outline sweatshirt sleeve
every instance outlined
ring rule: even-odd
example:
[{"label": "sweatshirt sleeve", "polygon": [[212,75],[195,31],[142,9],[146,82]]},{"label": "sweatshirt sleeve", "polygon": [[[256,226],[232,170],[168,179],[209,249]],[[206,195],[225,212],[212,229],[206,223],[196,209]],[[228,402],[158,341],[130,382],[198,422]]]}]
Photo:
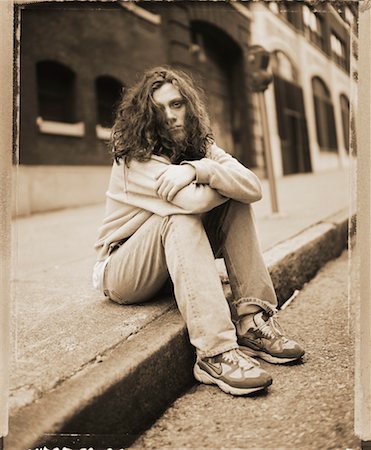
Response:
[{"label": "sweatshirt sleeve", "polygon": [[161,199],[156,192],[157,176],[169,167],[170,163],[165,158],[153,156],[149,161],[143,162],[132,160],[127,168],[124,163],[119,166],[124,172],[124,191],[125,201],[130,204],[157,214],[161,216],[165,216],[173,214],[200,214],[206,212],[227,201],[228,199],[209,186],[194,182],[180,190],[171,202]]},{"label": "sweatshirt sleeve", "polygon": [[209,156],[195,161],[183,161],[182,164],[190,164],[195,168],[196,174],[196,183],[207,185],[218,192],[223,196],[245,203],[251,203],[262,199],[261,186],[258,177],[250,170],[243,165],[237,160],[220,148],[213,144],[211,147]]}]

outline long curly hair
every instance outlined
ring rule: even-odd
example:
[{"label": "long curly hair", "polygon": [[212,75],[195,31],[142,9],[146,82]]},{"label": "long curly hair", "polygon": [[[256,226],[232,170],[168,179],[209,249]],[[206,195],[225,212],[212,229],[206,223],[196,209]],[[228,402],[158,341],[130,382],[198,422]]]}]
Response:
[{"label": "long curly hair", "polygon": [[[118,165],[123,158],[127,164],[133,159],[144,161],[149,160],[152,154],[168,156],[172,163],[177,164],[185,159],[192,160],[200,159],[206,155],[209,147],[214,141],[207,112],[201,99],[202,93],[194,84],[192,79],[184,72],[164,66],[165,67],[156,67],[145,72],[141,80],[131,88],[124,92],[116,111],[116,116],[112,131],[110,143],[110,152]],[[166,83],[172,83],[179,91],[185,102],[186,107],[185,122],[185,137],[181,142],[173,140],[167,129],[164,108],[155,103],[153,96],[154,91]]]}]

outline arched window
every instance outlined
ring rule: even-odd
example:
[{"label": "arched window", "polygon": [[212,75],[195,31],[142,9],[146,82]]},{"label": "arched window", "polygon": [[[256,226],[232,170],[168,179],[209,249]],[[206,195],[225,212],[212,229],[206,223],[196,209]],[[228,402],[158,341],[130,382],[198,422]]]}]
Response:
[{"label": "arched window", "polygon": [[348,98],[343,94],[340,97],[340,103],[341,111],[342,123],[344,140],[344,144],[347,151],[348,153],[349,151],[349,138],[350,116],[350,107]]},{"label": "arched window", "polygon": [[120,99],[123,88],[122,83],[118,80],[112,77],[108,76],[101,76],[96,79],[95,87],[96,91],[97,105],[97,119],[98,125],[103,128],[111,128],[113,125],[115,109]]},{"label": "arched window", "polygon": [[54,61],[42,61],[37,63],[37,83],[38,105],[38,116],[47,121],[71,123],[76,123],[75,110],[75,74],[71,69],[64,65]]},{"label": "arched window", "polygon": [[324,82],[319,77],[314,77],[312,80],[312,87],[316,120],[317,138],[321,150],[333,151],[337,151],[337,142],[335,121],[333,104],[332,104],[330,92]]},{"label": "arched window", "polygon": [[297,69],[288,56],[281,50],[272,51],[271,65],[272,69],[278,131],[281,142],[281,150],[283,166],[283,174],[288,174],[302,172],[307,172],[311,170],[311,166],[307,128],[304,104],[303,92],[299,82],[299,74]]},{"label": "arched window", "polygon": [[272,52],[271,57],[271,66],[273,73],[281,78],[291,82],[298,83],[298,74],[297,70],[287,55],[283,51],[277,50]]}]

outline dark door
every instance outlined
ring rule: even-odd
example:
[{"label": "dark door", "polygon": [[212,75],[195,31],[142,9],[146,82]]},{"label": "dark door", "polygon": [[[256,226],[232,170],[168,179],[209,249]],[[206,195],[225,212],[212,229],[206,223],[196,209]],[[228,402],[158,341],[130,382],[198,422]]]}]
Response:
[{"label": "dark door", "polygon": [[194,70],[200,77],[200,83],[205,92],[207,105],[212,127],[217,144],[232,154],[245,164],[250,165],[251,154],[248,149],[251,148],[249,130],[249,118],[248,114],[242,50],[233,40],[220,29],[206,22],[193,21],[192,26],[192,42],[201,50],[194,54]]},{"label": "dark door", "polygon": [[231,82],[226,67],[223,66],[221,59],[216,49],[214,49],[208,39],[204,38],[205,45],[204,49],[206,58],[202,68],[202,72],[203,78],[208,81],[204,85],[206,94],[208,101],[208,109],[216,141],[220,146],[234,154],[234,145],[232,133],[232,98],[230,88]]},{"label": "dark door", "polygon": [[311,171],[311,166],[308,137],[304,105],[303,93],[301,87],[294,83],[278,76],[274,74],[274,86],[278,127],[281,141],[283,169],[284,175]]}]

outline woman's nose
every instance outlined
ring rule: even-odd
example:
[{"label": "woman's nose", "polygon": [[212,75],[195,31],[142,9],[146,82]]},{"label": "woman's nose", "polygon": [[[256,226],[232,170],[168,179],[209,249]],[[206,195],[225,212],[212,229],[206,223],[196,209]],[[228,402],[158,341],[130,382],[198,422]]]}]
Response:
[{"label": "woman's nose", "polygon": [[167,120],[172,121],[176,118],[174,112],[170,109],[172,108],[166,108],[165,111],[166,116]]}]

